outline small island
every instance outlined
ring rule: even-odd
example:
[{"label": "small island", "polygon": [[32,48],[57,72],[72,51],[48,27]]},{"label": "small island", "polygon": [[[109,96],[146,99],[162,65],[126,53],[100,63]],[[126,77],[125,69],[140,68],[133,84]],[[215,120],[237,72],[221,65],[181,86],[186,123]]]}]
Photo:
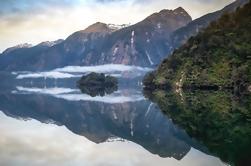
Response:
[{"label": "small island", "polygon": [[118,89],[118,80],[116,77],[110,76],[105,76],[105,74],[103,73],[95,73],[93,72],[89,74],[82,76],[82,78],[78,81],[77,82],[77,86],[80,88],[81,92],[89,95],[93,97],[98,96],[103,96],[107,94],[111,94],[112,93]]}]

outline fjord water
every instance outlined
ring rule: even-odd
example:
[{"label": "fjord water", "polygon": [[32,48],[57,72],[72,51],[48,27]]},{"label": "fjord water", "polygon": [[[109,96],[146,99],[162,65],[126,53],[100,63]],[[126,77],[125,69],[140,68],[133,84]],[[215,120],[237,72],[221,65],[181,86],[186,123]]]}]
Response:
[{"label": "fjord water", "polygon": [[[156,165],[179,165],[202,166],[237,164],[243,153],[236,157],[238,150],[244,150],[243,146],[250,147],[249,135],[250,131],[248,127],[251,121],[247,122],[242,118],[250,118],[244,107],[241,107],[246,117],[243,117],[241,113],[234,117],[236,121],[224,121],[225,129],[232,126],[226,126],[232,122],[236,124],[241,117],[243,123],[227,138],[219,132],[216,139],[203,139],[195,134],[198,128],[195,124],[202,121],[189,111],[193,109],[205,109],[206,105],[199,107],[190,104],[190,108],[181,106],[185,101],[181,98],[181,103],[177,102],[177,98],[172,95],[167,95],[158,92],[150,95],[142,90],[141,80],[144,73],[150,70],[141,68],[125,68],[121,66],[119,71],[109,70],[100,70],[119,78],[119,88],[115,92],[102,96],[91,96],[82,93],[76,86],[75,82],[82,73],[93,71],[81,68],[76,70],[71,67],[47,72],[33,73],[27,72],[1,73],[3,80],[0,86],[0,127],[1,131],[0,146],[0,165],[10,166],[37,165],[45,165],[49,166],[58,165],[73,166],[84,165],[88,166],[107,165],[112,166],[118,165],[125,166],[144,165],[149,166]],[[196,124],[203,127],[207,132],[203,133],[202,129],[198,130],[198,134],[205,134],[216,129],[206,128],[206,124]],[[231,148],[231,142],[242,141],[242,144],[235,149]],[[242,131],[242,139],[235,137],[234,132]],[[226,111],[232,106],[225,103],[221,108]],[[214,112],[207,117],[218,118],[218,114]],[[222,142],[225,149],[217,149],[222,147],[217,145]],[[186,108],[184,116],[179,112]],[[225,158],[227,155],[233,155],[232,158]],[[235,152],[221,153],[230,150]],[[214,102],[218,102],[213,94]],[[207,135],[213,138],[217,135]],[[191,120],[191,124],[186,121]]]}]

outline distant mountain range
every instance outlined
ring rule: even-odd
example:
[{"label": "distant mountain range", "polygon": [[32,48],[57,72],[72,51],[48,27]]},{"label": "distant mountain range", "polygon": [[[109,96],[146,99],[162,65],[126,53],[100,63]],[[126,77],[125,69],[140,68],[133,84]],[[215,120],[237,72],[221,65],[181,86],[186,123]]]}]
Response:
[{"label": "distant mountain range", "polygon": [[75,65],[83,66],[109,64],[109,63],[143,66],[156,66],[168,55],[185,42],[189,38],[197,33],[203,28],[207,27],[210,22],[219,18],[223,13],[233,11],[238,7],[249,1],[247,0],[238,0],[221,10],[207,15],[193,21],[191,17],[184,9],[180,7],[174,10],[163,10],[158,13],[153,14],[142,21],[134,25],[124,25],[120,26],[102,23],[98,22],[81,31],[75,32],[66,39],[50,43],[51,42],[44,42],[36,46],[24,45],[10,48],[4,51],[0,56],[0,70],[10,71],[19,70],[23,70],[42,71],[67,66],[77,66]]}]

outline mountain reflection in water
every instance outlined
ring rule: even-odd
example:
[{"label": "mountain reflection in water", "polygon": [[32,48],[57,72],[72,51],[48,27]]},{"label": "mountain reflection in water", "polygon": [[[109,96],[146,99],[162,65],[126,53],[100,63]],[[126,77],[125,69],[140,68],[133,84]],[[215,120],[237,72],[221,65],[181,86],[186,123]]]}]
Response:
[{"label": "mountain reflection in water", "polygon": [[[195,141],[191,139],[187,134],[172,124],[171,120],[166,118],[152,103],[146,100],[135,91],[120,91],[119,93],[112,96],[108,96],[105,100],[97,101],[96,97],[85,100],[71,100],[67,100],[67,98],[60,98],[61,95],[67,95],[67,90],[62,89],[62,94],[57,92],[55,96],[37,94],[39,91],[33,88],[22,88],[18,87],[17,89],[22,90],[20,95],[17,91],[13,94],[1,95],[1,109],[6,114],[19,119],[28,119],[32,118],[44,123],[52,123],[65,126],[74,133],[80,135],[84,136],[93,142],[97,143],[101,143],[113,138],[120,138],[134,142],[141,145],[153,154],[157,154],[162,157],[173,157],[177,159],[183,158],[189,151],[192,146],[198,148]],[[24,93],[25,90],[34,93]],[[72,91],[68,91],[73,96]],[[137,94],[129,94],[131,92],[135,93]],[[78,96],[83,94],[74,94]],[[113,99],[119,97],[119,100]],[[109,100],[112,102],[105,102]],[[42,92],[45,93],[46,89]],[[10,105],[7,103],[13,103]]]},{"label": "mountain reflection in water", "polygon": [[[160,165],[225,165],[216,157],[210,156],[208,149],[186,133],[186,131],[174,124],[171,118],[162,113],[157,105],[144,97],[140,87],[135,86],[126,88],[120,86],[118,90],[110,94],[103,96],[98,95],[94,97],[81,93],[81,91],[75,87],[70,86],[54,87],[41,87],[34,84],[30,85],[20,83],[13,88],[3,90],[0,94],[0,110],[9,117],[0,114],[1,137],[0,142],[1,149],[7,149],[8,153],[4,155],[2,150],[0,153],[0,165],[27,165],[27,163],[34,165],[70,165],[78,166],[79,165],[145,165],[149,166],[157,164]],[[69,156],[64,152],[69,150]],[[64,157],[68,160],[63,163]],[[10,154],[15,153],[17,157]],[[39,154],[43,152],[48,154]],[[76,135],[69,133],[70,131]]]}]

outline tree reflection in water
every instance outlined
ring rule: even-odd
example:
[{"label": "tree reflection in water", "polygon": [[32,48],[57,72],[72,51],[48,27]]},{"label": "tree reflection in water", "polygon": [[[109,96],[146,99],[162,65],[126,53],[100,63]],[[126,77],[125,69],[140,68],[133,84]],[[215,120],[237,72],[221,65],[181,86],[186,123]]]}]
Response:
[{"label": "tree reflection in water", "polygon": [[251,94],[245,94],[241,96],[237,96],[228,91],[194,91],[184,92],[181,94],[174,93],[170,91],[159,90],[152,92],[146,91],[144,92],[145,96],[157,104],[164,113],[173,120],[174,123],[184,129],[192,137],[196,139],[207,147],[211,153],[219,157],[224,161],[234,165],[246,165],[247,163],[251,163],[250,159],[251,153]]}]

